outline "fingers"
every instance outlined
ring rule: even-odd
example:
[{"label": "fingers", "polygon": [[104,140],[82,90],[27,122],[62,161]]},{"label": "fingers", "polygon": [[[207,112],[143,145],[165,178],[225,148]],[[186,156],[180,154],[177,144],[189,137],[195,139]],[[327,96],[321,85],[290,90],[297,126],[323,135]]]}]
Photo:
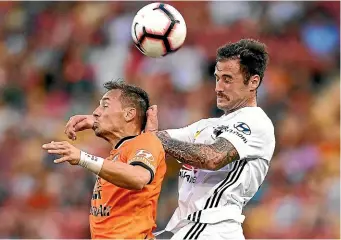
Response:
[{"label": "fingers", "polygon": [[158,126],[157,111],[157,107],[158,106],[154,105],[150,107],[149,108],[147,111],[147,120],[145,130],[147,133],[148,131],[153,132],[158,130]]},{"label": "fingers", "polygon": [[65,149],[67,147],[67,143],[65,142],[56,142],[52,141],[52,142],[42,145],[42,148],[46,150],[52,150]]},{"label": "fingers", "polygon": [[45,144],[41,147],[46,150],[47,150],[48,153],[53,154],[66,155],[70,153],[70,151],[67,147],[66,143],[64,142],[50,142],[52,143]]},{"label": "fingers", "polygon": [[75,128],[72,126],[67,126],[64,132],[67,136],[69,139],[73,140],[77,139],[76,138]]},{"label": "fingers", "polygon": [[147,116],[150,117],[148,116],[153,116],[157,115],[157,105],[153,105],[149,107],[147,111]]},{"label": "fingers", "polygon": [[76,140],[77,139],[76,132],[74,128],[70,129],[69,129],[65,131],[65,133],[69,139],[74,140]]},{"label": "fingers", "polygon": [[55,154],[64,155],[69,154],[69,150],[63,149],[50,149],[49,148],[48,153]]},{"label": "fingers", "polygon": [[69,157],[68,156],[64,156],[64,157],[54,160],[54,163],[58,164],[59,163],[65,162],[69,160]]},{"label": "fingers", "polygon": [[56,154],[64,156],[58,159],[54,160],[54,163],[59,163],[64,162],[69,160],[70,156],[70,150],[68,146],[69,143],[64,141],[62,142],[56,142],[52,141],[52,142],[45,144],[41,147],[46,150],[47,150],[47,152],[51,154]]},{"label": "fingers", "polygon": [[86,120],[86,116],[81,115],[77,115],[72,117],[71,117],[67,123],[65,127],[65,131],[64,132],[67,136],[68,138],[72,140],[76,140],[76,125],[80,122],[82,122],[85,118]]},{"label": "fingers", "polygon": [[67,123],[66,126],[66,128],[72,128],[79,122],[84,121],[82,120],[86,119],[86,116],[84,115],[78,115],[71,117]]},{"label": "fingers", "polygon": [[149,109],[156,110],[157,110],[157,105],[153,105],[149,107]]},{"label": "fingers", "polygon": [[81,121],[79,122],[74,126],[74,130],[75,132],[84,130],[88,128],[89,126],[88,127],[89,123],[88,122],[84,120],[85,121]]}]

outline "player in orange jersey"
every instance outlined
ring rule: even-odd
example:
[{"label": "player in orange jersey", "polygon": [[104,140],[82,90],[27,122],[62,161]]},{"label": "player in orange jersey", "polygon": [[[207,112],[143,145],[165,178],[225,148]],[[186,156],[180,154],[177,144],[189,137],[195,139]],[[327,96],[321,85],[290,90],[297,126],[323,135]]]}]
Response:
[{"label": "player in orange jersey", "polygon": [[92,115],[91,126],[97,136],[104,139],[112,144],[113,149],[106,160],[81,151],[68,142],[51,142],[42,146],[51,154],[58,154],[62,156],[54,163],[68,162],[72,165],[80,165],[98,175],[91,201],[90,220],[91,238],[132,239],[149,239],[154,237],[152,232],[156,227],[156,215],[157,203],[161,189],[161,185],[166,171],[165,153],[161,143],[156,136],[150,133],[142,133],[146,123],[146,112],[149,106],[148,94],[142,89],[120,82],[108,82],[104,86],[108,90],[102,98],[99,105]]}]

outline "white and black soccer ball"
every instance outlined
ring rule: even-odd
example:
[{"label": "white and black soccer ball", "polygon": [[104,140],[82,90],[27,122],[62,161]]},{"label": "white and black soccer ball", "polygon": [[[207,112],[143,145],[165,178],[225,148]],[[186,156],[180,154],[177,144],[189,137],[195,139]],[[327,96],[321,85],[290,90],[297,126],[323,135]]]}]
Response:
[{"label": "white and black soccer ball", "polygon": [[160,3],[152,3],[145,6],[137,12],[132,24],[131,32],[133,40],[137,48],[146,56],[155,58],[164,56],[170,53],[177,51],[183,44],[185,40],[187,31],[186,24],[181,14],[173,7],[168,4]]}]

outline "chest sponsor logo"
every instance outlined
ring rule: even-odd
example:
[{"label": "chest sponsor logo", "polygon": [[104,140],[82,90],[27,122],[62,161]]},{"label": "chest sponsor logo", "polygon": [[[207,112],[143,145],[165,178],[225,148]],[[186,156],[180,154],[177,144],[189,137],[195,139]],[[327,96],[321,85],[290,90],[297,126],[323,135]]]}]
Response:
[{"label": "chest sponsor logo", "polygon": [[237,122],[239,123],[234,124],[234,128],[238,130],[238,131],[243,133],[247,135],[251,135],[251,131],[249,126],[245,123],[241,122]]},{"label": "chest sponsor logo", "polygon": [[92,200],[95,200],[103,198],[101,197],[102,187],[101,181],[99,177],[97,177],[93,192],[92,196]]},{"label": "chest sponsor logo", "polygon": [[97,207],[95,206],[91,206],[90,210],[90,214],[97,217],[98,216],[102,216],[100,217],[106,216],[110,216],[110,211],[111,213],[112,206],[105,206],[101,204]]},{"label": "chest sponsor logo", "polygon": [[[251,135],[251,130],[248,128],[245,127],[248,125],[240,125],[240,126],[237,124],[238,129],[235,128],[237,127],[231,128],[228,126],[224,126],[222,125],[214,128],[213,134],[211,136],[212,139],[214,140],[218,137],[224,132],[229,133],[236,135],[245,143],[247,143],[248,142],[245,136],[243,135],[250,135],[246,133],[250,133]],[[245,133],[243,132],[247,132]]]}]

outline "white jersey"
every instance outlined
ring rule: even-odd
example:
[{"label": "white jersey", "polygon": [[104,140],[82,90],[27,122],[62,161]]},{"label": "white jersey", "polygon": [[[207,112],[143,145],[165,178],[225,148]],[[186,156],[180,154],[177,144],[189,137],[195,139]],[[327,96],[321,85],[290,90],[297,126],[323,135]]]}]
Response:
[{"label": "white jersey", "polygon": [[240,159],[216,171],[198,169],[188,165],[184,164],[179,174],[179,205],[166,228],[167,231],[175,232],[190,222],[211,223],[215,223],[227,220],[233,220],[237,222],[242,223],[245,217],[242,214],[242,210],[246,203],[252,198],[259,188],[263,181],[268,171],[270,161],[274,152],[275,144],[274,128],[272,122],[261,108],[257,107],[245,107],[227,115],[217,118],[204,119],[180,129],[166,130],[172,138],[190,143],[213,144],[217,137],[224,138],[231,142],[238,152]]}]

